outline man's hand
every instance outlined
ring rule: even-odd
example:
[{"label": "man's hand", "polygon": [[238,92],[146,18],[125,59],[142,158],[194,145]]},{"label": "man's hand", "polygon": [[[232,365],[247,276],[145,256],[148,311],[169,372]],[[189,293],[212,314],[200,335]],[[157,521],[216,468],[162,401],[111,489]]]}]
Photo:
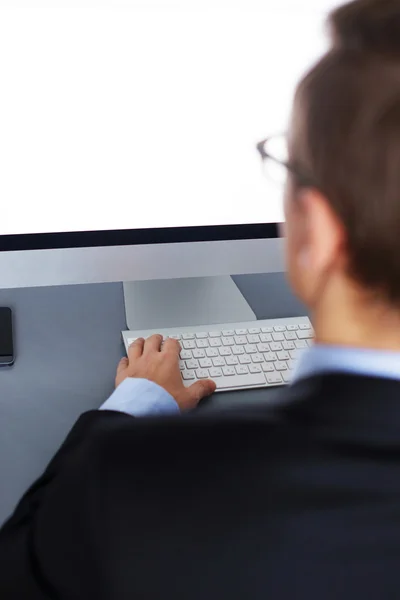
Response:
[{"label": "man's hand", "polygon": [[128,358],[123,358],[120,362],[117,370],[116,383],[116,388],[127,378],[142,378],[152,381],[165,389],[176,401],[182,411],[192,409],[199,403],[201,399],[212,394],[216,388],[216,384],[210,380],[201,380],[186,389],[183,383],[179,367],[179,355],[181,348],[178,341],[171,339],[166,340],[161,348],[163,339],[161,335],[154,335],[146,340],[139,338],[129,347]]}]

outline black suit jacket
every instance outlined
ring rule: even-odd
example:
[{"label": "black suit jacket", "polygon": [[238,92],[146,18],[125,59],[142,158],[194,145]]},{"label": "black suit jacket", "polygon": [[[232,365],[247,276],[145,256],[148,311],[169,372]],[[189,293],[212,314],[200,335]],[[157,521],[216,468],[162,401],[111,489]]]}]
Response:
[{"label": "black suit jacket", "polygon": [[343,375],[315,377],[284,390],[280,410],[261,410],[228,415],[196,415],[164,419],[136,419],[114,412],[91,412],[82,416],[43,475],[27,493],[0,534],[0,598],[4,600],[85,599],[104,600],[167,600],[275,599],[280,600],[377,600],[400,599],[400,381]]}]

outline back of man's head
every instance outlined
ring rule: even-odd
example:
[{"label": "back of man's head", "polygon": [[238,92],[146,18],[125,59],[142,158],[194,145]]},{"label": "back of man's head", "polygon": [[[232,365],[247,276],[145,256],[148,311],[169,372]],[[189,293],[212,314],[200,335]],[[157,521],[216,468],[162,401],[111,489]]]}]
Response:
[{"label": "back of man's head", "polygon": [[296,136],[293,148],[294,160],[311,174],[345,228],[350,275],[364,287],[375,292],[394,305],[400,308],[400,0],[357,0],[336,10],[330,15],[329,24],[332,37],[332,49],[307,75],[299,86],[295,104],[300,114],[300,135]]}]

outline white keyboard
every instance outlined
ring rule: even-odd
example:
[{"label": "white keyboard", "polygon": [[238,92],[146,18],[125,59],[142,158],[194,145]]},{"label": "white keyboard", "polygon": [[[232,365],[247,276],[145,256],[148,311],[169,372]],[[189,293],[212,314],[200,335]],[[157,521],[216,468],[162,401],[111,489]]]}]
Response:
[{"label": "white keyboard", "polygon": [[139,337],[147,338],[155,333],[162,334],[164,338],[171,338],[179,340],[182,349],[180,355],[180,368],[184,385],[188,386],[202,379],[212,379],[217,385],[217,392],[276,386],[281,386],[290,382],[296,362],[303,351],[313,344],[314,332],[308,317],[291,318],[267,320],[244,323],[224,324],[217,325],[173,328],[157,330],[127,331],[122,332],[126,350]]}]

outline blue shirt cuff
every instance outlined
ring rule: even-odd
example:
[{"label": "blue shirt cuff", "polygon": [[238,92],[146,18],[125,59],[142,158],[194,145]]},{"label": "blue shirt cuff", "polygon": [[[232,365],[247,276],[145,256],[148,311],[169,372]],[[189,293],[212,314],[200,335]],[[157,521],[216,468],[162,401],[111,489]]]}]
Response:
[{"label": "blue shirt cuff", "polygon": [[180,414],[180,410],[174,398],[165,390],[153,382],[143,379],[126,378],[118,387],[110,397],[99,409],[122,412],[137,417]]}]

